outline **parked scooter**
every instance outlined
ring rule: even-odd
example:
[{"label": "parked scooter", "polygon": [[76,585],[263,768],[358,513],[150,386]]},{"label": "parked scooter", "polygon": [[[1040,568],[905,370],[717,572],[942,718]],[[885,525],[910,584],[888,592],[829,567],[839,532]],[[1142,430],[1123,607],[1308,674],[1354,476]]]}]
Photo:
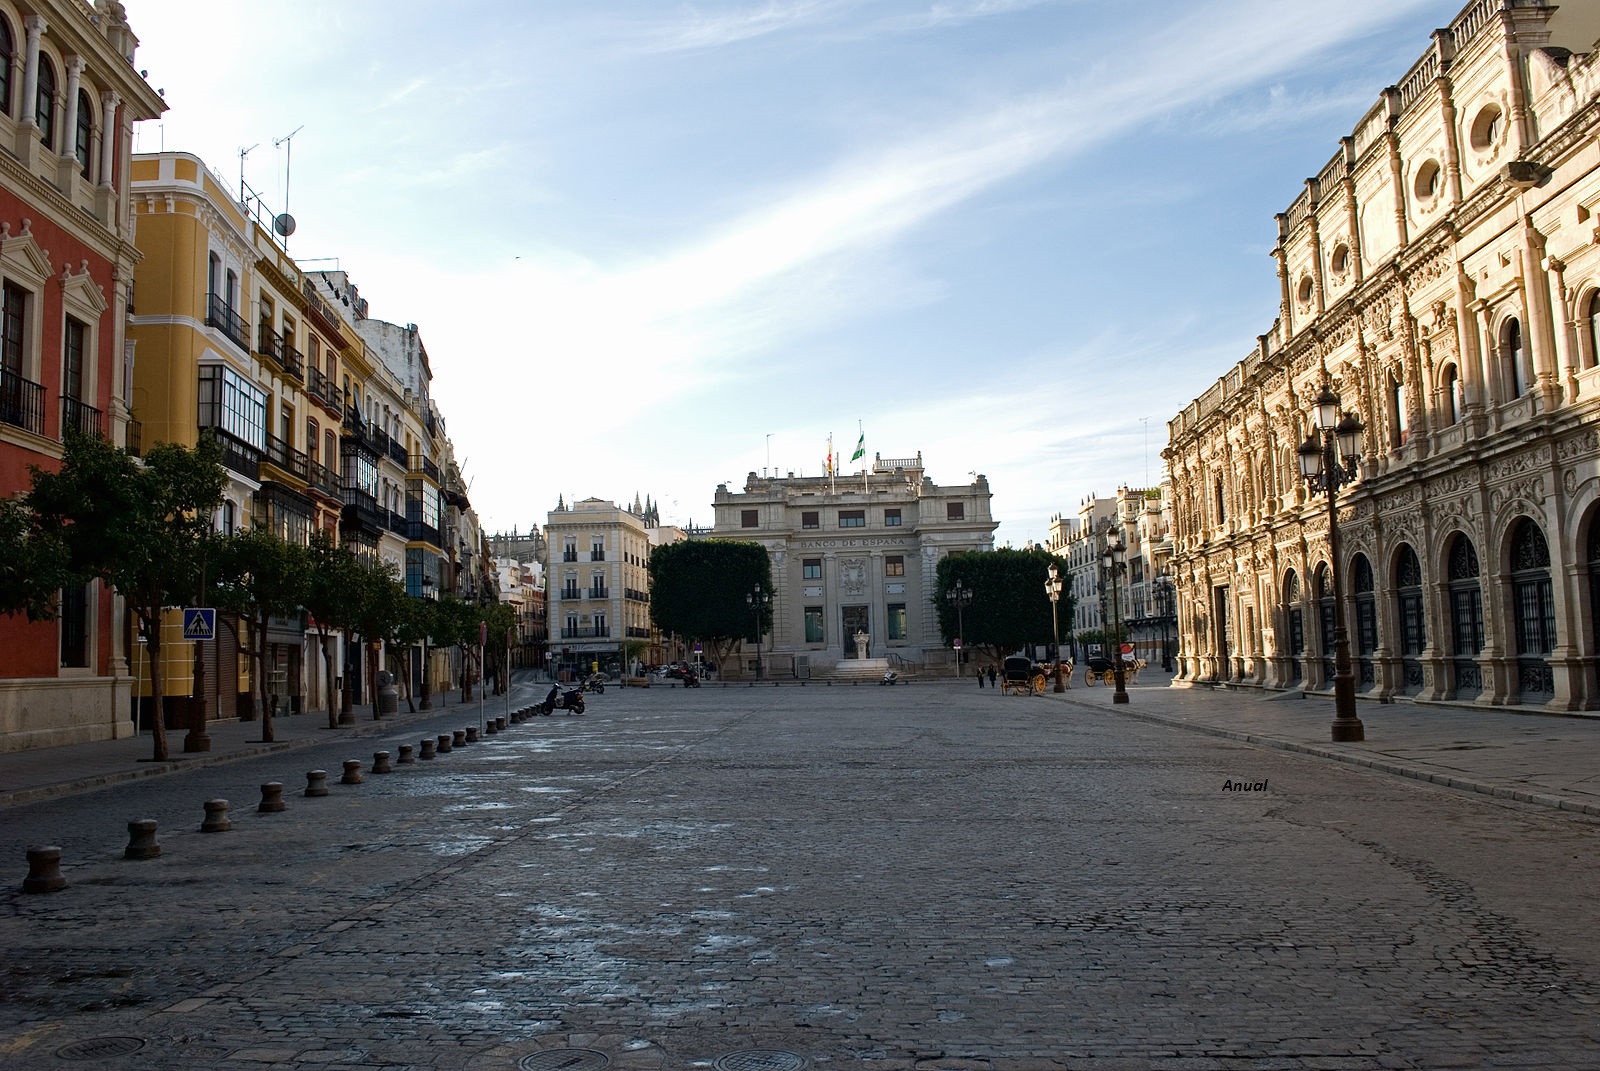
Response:
[{"label": "parked scooter", "polygon": [[603,694],[605,687],[605,678],[603,674],[597,673],[593,673],[583,680],[582,690],[587,692],[590,691]]},{"label": "parked scooter", "polygon": [[881,685],[894,685],[898,682],[899,675],[897,671],[891,669],[886,671],[879,683]]},{"label": "parked scooter", "polygon": [[568,688],[564,692],[557,684],[552,686],[544,701],[537,708],[539,713],[547,716],[557,709],[567,710],[571,714],[584,714],[585,705],[581,689],[577,687]]}]

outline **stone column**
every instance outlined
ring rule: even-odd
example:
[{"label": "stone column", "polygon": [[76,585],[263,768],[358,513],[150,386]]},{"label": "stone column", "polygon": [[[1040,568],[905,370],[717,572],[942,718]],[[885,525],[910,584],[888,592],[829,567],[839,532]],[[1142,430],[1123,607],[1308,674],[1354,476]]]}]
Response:
[{"label": "stone column", "polygon": [[37,114],[36,110],[41,38],[47,27],[47,20],[37,15],[29,15],[24,20],[26,36],[24,75],[20,116],[21,124],[37,126]]},{"label": "stone column", "polygon": [[66,74],[64,119],[61,155],[76,162],[75,149],[79,107],[79,90],[81,75],[86,65],[80,56],[72,55],[66,58],[65,64]]},{"label": "stone column", "polygon": [[116,112],[121,100],[117,92],[109,91],[101,94],[102,117],[101,160],[99,185],[104,188],[110,188],[113,184],[115,149],[118,132],[116,121]]}]

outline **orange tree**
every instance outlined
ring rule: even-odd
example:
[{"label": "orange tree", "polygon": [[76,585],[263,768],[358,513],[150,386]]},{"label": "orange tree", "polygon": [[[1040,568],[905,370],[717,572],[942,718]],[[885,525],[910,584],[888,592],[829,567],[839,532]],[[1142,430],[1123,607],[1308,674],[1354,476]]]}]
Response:
[{"label": "orange tree", "polygon": [[773,590],[770,561],[765,548],[757,543],[716,540],[695,540],[656,546],[649,559],[651,618],[657,628],[709,646],[719,666],[727,664],[736,648],[758,627],[763,633],[771,628],[772,612],[770,602],[756,611],[746,599],[758,583],[767,593]]}]

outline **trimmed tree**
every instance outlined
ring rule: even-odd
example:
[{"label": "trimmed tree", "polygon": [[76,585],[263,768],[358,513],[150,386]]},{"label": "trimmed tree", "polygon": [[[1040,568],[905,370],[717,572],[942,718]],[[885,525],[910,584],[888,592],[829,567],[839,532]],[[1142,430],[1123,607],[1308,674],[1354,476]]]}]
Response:
[{"label": "trimmed tree", "polygon": [[57,535],[45,529],[23,494],[0,499],[0,614],[22,613],[31,621],[52,620],[56,616],[60,589],[81,580],[70,573],[67,546]]},{"label": "trimmed tree", "polygon": [[224,541],[221,557],[221,603],[247,620],[250,630],[249,656],[254,666],[251,702],[261,717],[263,742],[274,742],[273,703],[269,701],[267,674],[267,635],[269,618],[296,615],[306,603],[312,558],[308,547],[288,542],[267,529],[250,528],[241,530]]},{"label": "trimmed tree", "polygon": [[711,650],[719,666],[726,665],[737,648],[757,625],[764,632],[770,630],[772,615],[770,603],[760,609],[760,622],[746,598],[758,584],[767,592],[773,591],[770,561],[766,549],[758,543],[715,540],[693,540],[655,547],[649,560],[651,618],[658,629],[702,643]]},{"label": "trimmed tree", "polygon": [[354,623],[361,636],[363,649],[362,664],[371,697],[374,721],[380,717],[376,677],[378,665],[377,646],[392,635],[406,609],[405,602],[409,598],[399,578],[398,568],[392,563],[381,559],[362,563],[357,585],[351,596],[356,609]]},{"label": "trimmed tree", "polygon": [[169,758],[164,722],[164,687],[161,651],[161,619],[165,607],[181,605],[201,589],[206,543],[212,535],[212,514],[221,501],[225,478],[220,447],[207,435],[192,449],[168,443],[157,444],[139,461],[101,438],[68,432],[62,465],[55,473],[34,469],[28,501],[46,538],[62,543],[70,573],[101,579],[122,595],[150,640],[153,756],[157,762]]},{"label": "trimmed tree", "polygon": [[[1051,637],[1051,605],[1045,590],[1049,564],[1060,561],[1041,547],[1022,550],[1004,548],[991,551],[954,553],[938,561],[935,598],[942,637],[947,644],[957,636],[958,616],[965,648],[977,650],[983,658],[996,664],[1031,643],[1060,641]],[[959,582],[972,591],[972,602],[958,613],[945,594]],[[1063,590],[1056,622],[1070,622],[1074,611],[1071,591]]]},{"label": "trimmed tree", "polygon": [[364,566],[354,552],[340,545],[327,532],[318,532],[313,536],[309,552],[309,571],[303,603],[314,623],[322,630],[321,643],[329,691],[328,708],[328,728],[353,721],[350,698],[351,682],[342,676],[338,697],[332,692],[336,676],[336,632],[349,638],[358,625],[359,608],[356,596],[363,582]]}]

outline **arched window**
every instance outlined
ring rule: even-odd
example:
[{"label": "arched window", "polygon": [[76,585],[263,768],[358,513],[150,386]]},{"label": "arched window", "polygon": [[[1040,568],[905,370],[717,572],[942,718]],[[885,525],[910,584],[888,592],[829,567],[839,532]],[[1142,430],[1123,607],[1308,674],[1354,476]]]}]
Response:
[{"label": "arched window", "polygon": [[1525,517],[1514,528],[1511,545],[1511,577],[1519,673],[1519,691],[1523,697],[1552,695],[1554,691],[1553,675],[1547,660],[1555,645],[1556,635],[1549,553],[1546,540],[1538,524]]},{"label": "arched window", "polygon": [[1390,410],[1390,435],[1392,448],[1405,445],[1408,435],[1406,404],[1406,392],[1403,384],[1397,377],[1390,377],[1388,384],[1388,398]]},{"label": "arched window", "polygon": [[80,88],[78,95],[78,106],[74,136],[74,154],[80,165],[81,173],[87,180],[90,176],[91,144],[94,124],[92,106],[89,95]]},{"label": "arched window", "polygon": [[1426,627],[1423,606],[1422,578],[1419,560],[1411,545],[1402,545],[1397,556],[1395,579],[1397,616],[1399,624],[1402,667],[1402,689],[1410,695],[1420,691],[1424,683],[1420,656],[1426,644]]},{"label": "arched window", "polygon": [[1455,676],[1455,696],[1470,697],[1481,691],[1482,681],[1476,657],[1482,647],[1484,635],[1479,563],[1473,544],[1464,534],[1458,534],[1451,546],[1448,562],[1448,577],[1452,630],[1452,651]]},{"label": "arched window", "polygon": [[221,261],[218,253],[212,252],[208,254],[208,295],[214,298],[218,295],[221,281]]},{"label": "arched window", "polygon": [[55,104],[56,84],[54,71],[47,58],[43,54],[39,56],[35,108],[36,120],[41,139],[47,148],[54,150],[56,129],[55,114]]},{"label": "arched window", "polygon": [[8,116],[12,115],[12,97],[13,65],[15,58],[15,48],[14,39],[8,21],[0,16],[0,111]]},{"label": "arched window", "polygon": [[1325,562],[1317,567],[1314,583],[1315,594],[1318,604],[1320,629],[1319,642],[1322,665],[1323,687],[1332,688],[1335,675],[1334,636],[1336,617],[1330,570]]},{"label": "arched window", "polygon": [[1284,605],[1288,652],[1291,657],[1290,681],[1299,681],[1302,677],[1302,660],[1305,648],[1305,641],[1301,587],[1297,574],[1292,570],[1287,573],[1284,584]]},{"label": "arched window", "polygon": [[1587,344],[1582,359],[1583,367],[1588,368],[1600,367],[1600,289],[1589,295],[1585,308],[1584,316],[1587,329]]},{"label": "arched window", "polygon": [[1440,408],[1447,424],[1453,425],[1459,422],[1461,415],[1460,384],[1459,371],[1454,363],[1443,368],[1440,379],[1441,385]]},{"label": "arched window", "polygon": [[1504,370],[1504,381],[1509,399],[1520,398],[1527,392],[1527,382],[1524,370],[1524,354],[1523,335],[1519,320],[1512,318],[1507,320],[1502,329],[1502,344],[1501,351]]},{"label": "arched window", "polygon": [[1356,676],[1359,683],[1368,687],[1375,685],[1375,674],[1372,656],[1377,646],[1377,629],[1374,574],[1368,558],[1363,554],[1358,554],[1352,559],[1353,573],[1353,590],[1355,606]]}]

